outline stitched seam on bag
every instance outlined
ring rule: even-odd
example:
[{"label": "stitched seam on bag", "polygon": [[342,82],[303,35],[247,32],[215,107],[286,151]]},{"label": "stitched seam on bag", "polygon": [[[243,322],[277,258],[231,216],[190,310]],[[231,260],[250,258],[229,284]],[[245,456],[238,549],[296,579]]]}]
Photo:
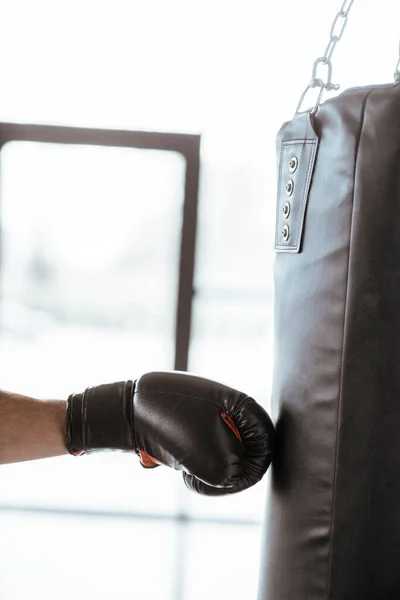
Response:
[{"label": "stitched seam on bag", "polygon": [[334,527],[334,519],[336,495],[337,470],[339,447],[339,427],[341,411],[343,389],[345,345],[347,325],[347,313],[350,269],[351,265],[352,236],[354,216],[355,194],[358,166],[360,145],[365,122],[365,117],[367,101],[372,91],[370,89],[363,100],[362,113],[362,117],[356,147],[353,184],[353,192],[351,214],[348,261],[346,281],[346,288],[343,333],[343,338],[341,355],[340,372],[339,404],[337,411],[336,437],[334,466],[333,483],[331,510],[330,536],[329,551],[328,577],[326,599],[329,600],[331,589],[333,533]]},{"label": "stitched seam on bag", "polygon": [[[303,208],[308,199],[307,186],[311,180],[310,174],[311,165],[313,157],[315,161],[316,145],[316,140],[311,140],[308,138],[297,138],[295,139],[281,142],[279,181],[277,201],[276,216],[275,250],[280,250],[288,252],[292,251],[297,252],[300,247],[299,235],[301,238],[301,230],[304,223],[305,214],[302,215]],[[285,245],[279,244],[278,239],[280,206],[283,165],[283,154],[286,147],[297,145],[311,145],[314,147],[311,149],[305,182],[303,197],[299,213],[300,216],[296,236],[297,243]],[[309,191],[309,185],[308,186],[308,193]]]},{"label": "stitched seam on bag", "polygon": [[[291,140],[286,142],[282,142],[281,147],[281,155],[280,159],[281,167],[279,171],[279,183],[278,200],[276,210],[276,225],[275,250],[287,250],[285,251],[293,250],[297,252],[298,244],[279,244],[278,239],[279,236],[278,231],[280,208],[282,175],[283,169],[283,156],[284,149],[288,146],[302,146],[313,143],[313,141],[310,142],[307,138],[301,139],[300,137],[299,139]],[[298,228],[297,230],[297,238],[298,236]]]},{"label": "stitched seam on bag", "polygon": [[279,219],[280,209],[281,187],[282,182],[283,162],[284,142],[281,142],[280,162],[279,166],[278,181],[278,192],[276,204],[276,214],[275,237],[275,248],[277,248],[279,243],[278,241]]},{"label": "stitched seam on bag", "polygon": [[315,161],[315,157],[316,141],[314,140],[310,143],[312,144],[305,183],[302,202],[300,212],[300,217],[298,225],[297,234],[297,241],[296,248],[300,251],[301,236],[301,232],[304,224],[305,216],[305,205],[307,201],[309,193],[310,182],[311,178],[311,169],[314,165]]}]

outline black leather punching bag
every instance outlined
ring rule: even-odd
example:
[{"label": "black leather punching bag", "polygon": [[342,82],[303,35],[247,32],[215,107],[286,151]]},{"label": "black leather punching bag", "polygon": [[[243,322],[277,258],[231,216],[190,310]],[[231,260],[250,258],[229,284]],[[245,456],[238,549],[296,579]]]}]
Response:
[{"label": "black leather punching bag", "polygon": [[279,182],[277,213],[275,281],[275,365],[273,391],[274,416],[277,421],[277,439],[270,497],[268,502],[262,561],[259,600],[400,600],[400,85],[393,84],[348,90],[323,104],[315,111],[299,113],[281,129],[277,139]]}]

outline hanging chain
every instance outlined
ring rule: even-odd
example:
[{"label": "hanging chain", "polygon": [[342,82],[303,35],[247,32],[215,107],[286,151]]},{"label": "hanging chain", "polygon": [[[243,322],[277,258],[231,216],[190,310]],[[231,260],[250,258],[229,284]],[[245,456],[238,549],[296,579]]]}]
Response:
[{"label": "hanging chain", "polygon": [[[296,112],[299,112],[307,94],[312,89],[319,87],[320,91],[314,106],[310,111],[312,115],[316,113],[321,102],[324,91],[339,90],[340,86],[332,83],[332,63],[331,59],[337,44],[341,39],[345,30],[348,20],[348,15],[355,0],[344,0],[343,4],[340,10],[337,14],[333,22],[330,33],[330,39],[325,51],[324,55],[316,60],[313,67],[312,78],[309,84],[301,96]],[[399,52],[399,60],[397,68],[397,73],[400,81],[400,50]],[[326,79],[323,78],[323,73],[317,73],[325,67],[325,71]]]}]

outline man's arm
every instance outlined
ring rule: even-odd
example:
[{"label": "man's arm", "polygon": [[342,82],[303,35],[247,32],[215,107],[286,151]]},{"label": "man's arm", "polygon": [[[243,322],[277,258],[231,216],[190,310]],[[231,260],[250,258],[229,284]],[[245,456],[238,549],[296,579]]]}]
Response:
[{"label": "man's arm", "polygon": [[65,415],[66,405],[65,401],[42,401],[12,393],[0,391],[0,464],[31,460],[62,455],[67,453],[65,442]]},{"label": "man's arm", "polygon": [[68,453],[78,456],[93,452],[111,450],[129,452],[140,457],[141,464],[147,468],[165,465],[182,472],[185,484],[191,490],[207,496],[216,496],[237,493],[254,485],[260,481],[271,463],[275,437],[274,425],[265,410],[250,396],[226,385],[188,373],[174,372],[147,372],[138,378],[90,387],[80,393],[70,394],[67,401],[42,401],[32,398],[0,391],[0,464],[50,457]]}]

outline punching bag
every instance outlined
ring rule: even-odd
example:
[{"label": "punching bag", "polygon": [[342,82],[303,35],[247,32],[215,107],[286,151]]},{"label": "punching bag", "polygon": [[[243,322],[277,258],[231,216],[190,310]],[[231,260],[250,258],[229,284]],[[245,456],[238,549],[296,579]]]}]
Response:
[{"label": "punching bag", "polygon": [[[320,105],[321,94],[312,111],[298,112],[279,132],[277,143],[278,167],[278,191],[275,248],[275,359],[272,403],[277,436],[263,543],[259,600],[400,600],[400,91],[398,66],[395,84],[350,89]],[[311,87],[331,90],[331,51],[343,32],[350,6],[345,3],[336,20],[326,55],[316,62]],[[319,66],[329,66],[328,83],[314,77]],[[333,33],[341,21],[340,35]]]}]

